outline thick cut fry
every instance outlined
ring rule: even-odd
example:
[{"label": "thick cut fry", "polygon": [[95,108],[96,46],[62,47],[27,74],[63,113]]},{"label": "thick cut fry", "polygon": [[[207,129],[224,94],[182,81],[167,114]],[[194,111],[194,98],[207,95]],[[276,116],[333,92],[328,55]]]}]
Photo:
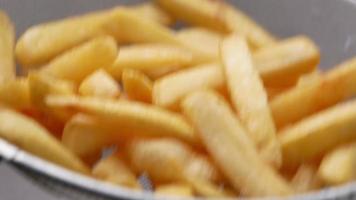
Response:
[{"label": "thick cut fry", "polygon": [[196,92],[190,95],[184,100],[182,105],[185,113],[198,130],[201,138],[209,153],[237,191],[241,191],[242,194],[252,196],[289,195],[292,191],[288,184],[271,168],[261,160],[252,142],[248,137],[235,115],[223,98],[212,92],[203,91],[201,92]]},{"label": "thick cut fry", "polygon": [[184,21],[194,25],[201,26],[224,32],[236,32],[243,35],[248,38],[249,43],[254,47],[258,48],[269,45],[276,41],[273,37],[259,25],[247,16],[241,11],[221,1],[197,0],[192,1],[190,0],[156,0],[157,3],[165,10],[176,18]]},{"label": "thick cut fry", "polygon": [[119,131],[115,131],[115,129],[108,125],[106,125],[94,117],[88,115],[82,114],[76,114],[67,122],[63,131],[62,139],[62,143],[70,150],[79,157],[84,159],[92,157],[99,154],[104,148],[114,144],[118,144],[123,137],[124,137]]},{"label": "thick cut fry", "polygon": [[155,190],[155,194],[165,196],[176,196],[185,197],[189,197],[193,196],[193,189],[190,185],[182,183],[175,183],[171,184],[159,185]]},{"label": "thick cut fry", "polygon": [[25,109],[30,107],[31,106],[31,102],[29,88],[29,84],[28,79],[24,78],[16,78],[18,79],[8,81],[0,84],[0,103],[11,107],[15,109]]},{"label": "thick cut fry", "polygon": [[301,162],[310,160],[319,156],[325,153],[338,145],[349,142],[351,140],[356,139],[356,100],[340,105],[339,105],[306,118],[299,122],[281,131],[279,139],[282,147],[284,165],[291,166],[301,163]]},{"label": "thick cut fry", "polygon": [[321,186],[320,183],[319,177],[317,176],[315,167],[311,165],[306,164],[302,164],[298,169],[291,181],[291,184],[295,191],[302,193],[318,189]]},{"label": "thick cut fry", "polygon": [[212,162],[209,158],[202,155],[197,155],[199,154],[193,155],[192,153],[192,155],[185,167],[185,172],[186,176],[191,177],[199,178],[199,179],[212,181],[214,182],[218,182],[222,180],[222,176],[220,172]]},{"label": "thick cut fry", "polygon": [[178,40],[170,30],[148,19],[137,16],[136,12],[126,8],[119,7],[111,10],[106,10],[72,18],[68,18],[53,22],[38,25],[31,28],[24,33],[19,40],[16,46],[16,53],[17,57],[23,66],[39,66],[49,61],[60,54],[86,41],[99,35],[106,34],[113,35],[118,42],[158,42],[174,44],[180,44]]},{"label": "thick cut fry", "polygon": [[63,146],[44,128],[32,119],[20,114],[13,111],[7,110],[0,110],[0,137],[1,137],[18,146],[23,149],[43,158],[65,167],[85,174],[89,174],[89,169],[73,154],[67,149]]},{"label": "thick cut fry", "polygon": [[356,145],[354,142],[353,144],[340,147],[327,154],[323,159],[320,165],[318,173],[321,178],[325,184],[330,185],[338,185],[342,184],[356,180]]},{"label": "thick cut fry", "polygon": [[110,98],[114,98],[119,96],[120,94],[120,88],[118,84],[107,72],[102,69],[99,69],[94,72],[87,77],[83,80],[79,87],[79,94],[85,96],[93,96]]},{"label": "thick cut fry", "polygon": [[123,73],[122,74],[122,82],[124,90],[127,95],[130,99],[144,102],[149,103],[152,101],[152,90],[153,84],[151,80],[144,74],[137,70],[131,69],[124,69]]},{"label": "thick cut fry", "polygon": [[286,86],[290,86],[295,84],[300,76],[306,73],[312,72],[319,63],[320,57],[318,48],[311,39],[305,36],[297,36],[279,42],[265,48],[263,48],[255,52],[253,56],[253,59],[256,64],[256,66],[259,70],[265,85],[277,87]]},{"label": "thick cut fry", "polygon": [[0,81],[1,85],[2,83],[10,80],[14,80],[16,75],[15,71],[16,71],[14,59],[14,43],[15,37],[14,28],[12,23],[7,15],[4,11],[0,10]]},{"label": "thick cut fry", "polygon": [[133,10],[139,17],[149,19],[164,25],[171,25],[174,21],[168,14],[156,5],[151,2],[146,3],[138,4],[137,5],[129,7],[132,11]]},{"label": "thick cut fry", "polygon": [[187,46],[188,46],[198,52],[200,52],[213,59],[217,60],[219,56],[219,46],[222,39],[222,35],[216,32],[208,30],[209,29],[199,28],[187,28],[182,30],[177,33],[177,37]]},{"label": "thick cut fry", "polygon": [[73,81],[78,84],[87,76],[96,70],[103,67],[107,67],[113,63],[117,55],[117,48],[115,40],[111,37],[107,36],[100,36],[89,41],[80,46],[66,52],[53,60],[42,69],[41,72],[60,78],[69,80]]},{"label": "thick cut fry", "polygon": [[237,35],[232,35],[225,39],[224,39],[221,45],[221,60],[226,79],[228,91],[229,91],[232,103],[249,135],[254,142],[262,157],[268,162],[278,167],[281,165],[281,156],[280,147],[277,141],[276,135],[276,131],[267,99],[267,95],[257,71],[254,67],[249,50],[248,46],[244,39]]},{"label": "thick cut fry", "polygon": [[131,188],[139,189],[140,187],[135,175],[126,164],[115,155],[113,155],[98,162],[94,167],[92,171],[92,174],[97,178],[106,181],[110,183],[128,187]]},{"label": "thick cut fry", "polygon": [[47,99],[47,105],[53,108],[64,109],[71,108],[75,110],[86,112],[94,115],[110,124],[114,128],[121,132],[135,134],[150,136],[170,136],[179,138],[191,143],[198,143],[196,135],[193,129],[185,120],[181,115],[171,112],[162,109],[154,106],[136,102],[130,102],[123,100],[115,100],[90,97],[62,96],[49,96]]},{"label": "thick cut fry", "polygon": [[303,86],[307,87],[310,83],[311,84],[316,81],[320,81],[320,80],[322,76],[322,72],[319,70],[317,69],[314,71],[299,77],[297,84],[298,87],[305,87]]},{"label": "thick cut fry", "polygon": [[165,74],[186,66],[192,64],[193,60],[193,56],[190,52],[183,48],[177,46],[162,44],[142,44],[138,45],[134,45],[121,48],[119,54],[114,63],[108,70],[110,74],[114,76],[116,79],[120,80],[122,73],[123,69],[128,68],[139,70],[147,74],[152,78],[156,78]]},{"label": "thick cut fry", "polygon": [[318,80],[311,82],[303,87],[296,87],[282,94],[274,99],[270,104],[276,126],[280,128],[292,123],[296,122],[301,119],[316,112],[338,103],[355,95],[356,93],[356,57],[340,65],[323,75]]},{"label": "thick cut fry", "polygon": [[206,64],[182,71],[163,77],[159,79],[154,82],[153,91],[153,103],[160,106],[177,109],[179,107],[179,103],[182,98],[188,94],[192,92],[203,88],[207,88],[222,89],[224,84],[224,79],[222,71],[219,64],[212,63],[214,64]]},{"label": "thick cut fry", "polygon": [[195,192],[202,196],[209,197],[225,197],[229,195],[226,192],[222,190],[210,180],[206,174],[197,171],[193,171],[188,167],[197,159],[201,159],[201,157],[193,152],[187,145],[176,140],[162,138],[164,139],[148,140],[141,140],[133,142],[129,145],[127,150],[129,159],[132,166],[137,172],[146,172],[156,183],[183,182],[189,183],[193,187]]}]

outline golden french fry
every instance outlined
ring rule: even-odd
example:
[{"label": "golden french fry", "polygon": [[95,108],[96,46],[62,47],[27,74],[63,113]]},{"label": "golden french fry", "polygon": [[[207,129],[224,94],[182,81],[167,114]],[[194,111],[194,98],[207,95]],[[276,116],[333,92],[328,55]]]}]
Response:
[{"label": "golden french fry", "polygon": [[212,92],[208,91],[200,91],[190,95],[184,100],[182,104],[185,114],[195,126],[199,132],[200,136],[208,151],[217,164],[233,186],[244,195],[253,196],[287,195],[292,193],[290,186],[269,166],[261,160],[252,142],[248,137],[235,115],[223,98]]},{"label": "golden french fry", "polygon": [[279,137],[283,153],[283,161],[285,166],[292,166],[301,163],[301,162],[311,160],[325,153],[340,144],[346,143],[353,139],[356,139],[356,101],[353,101],[336,106],[306,118],[297,123],[286,128],[280,132]]},{"label": "golden french fry", "polygon": [[168,1],[164,0],[156,0],[157,3],[165,10],[176,18],[184,21],[194,25],[201,26],[220,31],[225,32],[236,32],[243,35],[248,38],[249,43],[254,47],[258,48],[269,45],[276,41],[273,37],[259,25],[241,11],[221,1],[195,0],[194,1],[188,0],[172,0]]},{"label": "golden french fry", "polygon": [[132,188],[139,189],[141,188],[137,180],[135,175],[127,165],[114,154],[108,157],[101,160],[93,167],[92,174],[97,178],[106,181],[110,183],[128,187]]},{"label": "golden french fry", "polygon": [[53,60],[48,64],[41,69],[41,72],[56,77],[73,81],[78,84],[87,76],[96,70],[103,67],[107,67],[113,63],[117,55],[117,48],[115,40],[109,36],[100,36],[89,41],[85,43],[80,46],[66,52]]},{"label": "golden french fry", "polygon": [[276,97],[277,96],[290,89],[290,87],[267,87],[266,89],[265,87],[268,97],[269,101],[270,101]]},{"label": "golden french fry", "polygon": [[318,170],[318,174],[324,183],[328,185],[338,185],[342,184],[356,180],[356,166],[355,168],[356,160],[356,144],[355,143],[343,146],[342,146],[332,151],[325,156],[322,161]]},{"label": "golden french fry", "polygon": [[107,125],[94,117],[88,115],[82,114],[76,114],[67,122],[63,131],[62,139],[62,143],[77,156],[84,159],[100,154],[103,149],[108,146],[119,143],[120,139],[124,138],[123,134]]},{"label": "golden french fry", "polygon": [[1,85],[2,83],[10,80],[14,80],[16,75],[16,69],[14,59],[14,46],[15,34],[13,25],[11,21],[5,12],[0,9],[0,81]]},{"label": "golden french fry", "polygon": [[217,168],[212,162],[209,158],[202,155],[195,154],[194,156],[192,152],[192,155],[185,167],[185,175],[189,177],[193,177],[198,178],[202,180],[208,180],[214,182],[218,182],[222,180],[222,176],[220,172]]},{"label": "golden french fry", "polygon": [[254,67],[249,49],[247,43],[244,38],[237,35],[232,35],[223,40],[221,47],[221,60],[226,79],[227,87],[233,104],[244,126],[247,130],[248,135],[255,144],[261,155],[266,161],[278,167],[281,165],[281,151],[276,136],[276,131],[269,106],[266,92],[257,71]]},{"label": "golden french fry", "polygon": [[193,60],[193,54],[185,49],[177,46],[162,44],[139,44],[120,48],[120,52],[113,65],[108,68],[109,73],[119,80],[121,79],[123,69],[128,68],[139,70],[154,78],[161,76],[165,74],[186,66],[192,64]]},{"label": "golden french fry", "polygon": [[165,196],[174,196],[189,197],[194,196],[193,193],[193,189],[190,185],[183,183],[172,183],[170,184],[160,185],[156,187],[155,192],[155,194]]},{"label": "golden french fry", "polygon": [[320,80],[322,76],[322,72],[318,69],[314,71],[299,77],[297,84],[297,86],[302,87],[306,87],[313,82],[318,81]]},{"label": "golden french fry", "polygon": [[118,42],[160,42],[174,44],[180,43],[170,30],[148,19],[137,16],[137,12],[132,11],[128,8],[119,7],[117,8],[91,13],[84,15],[43,24],[32,27],[23,34],[16,45],[16,55],[21,64],[29,67],[42,65],[62,53],[88,40],[103,34],[113,35]]},{"label": "golden french fry", "polygon": [[311,39],[305,36],[294,36],[296,37],[289,38],[273,44],[265,48],[260,49],[253,54],[253,59],[261,75],[265,85],[270,86],[278,87],[283,86],[290,86],[295,84],[300,76],[306,73],[312,72],[319,63],[320,57],[319,50],[318,48]]},{"label": "golden french fry", "polygon": [[120,88],[118,84],[106,71],[102,69],[99,69],[94,72],[85,78],[80,85],[78,91],[80,95],[87,96],[94,96],[101,97],[114,98],[119,96],[121,92],[120,93]]},{"label": "golden french fry", "polygon": [[189,148],[185,144],[173,139],[169,139],[161,138],[163,139],[143,140],[137,140],[129,144],[127,148],[127,152],[130,163],[136,172],[146,172],[153,181],[159,183],[163,183],[179,181],[185,181],[184,169],[187,162],[190,156]]},{"label": "golden french fry", "polygon": [[131,69],[124,69],[122,75],[122,81],[123,87],[125,92],[129,98],[130,99],[144,102],[149,103],[152,101],[152,90],[153,84],[151,80],[144,74],[137,70]]},{"label": "golden french fry", "polygon": [[208,30],[209,29],[199,28],[187,28],[181,30],[177,33],[177,37],[187,46],[188,46],[196,51],[206,55],[206,56],[211,58],[212,59],[217,60],[219,56],[219,46],[222,39],[222,35],[216,32]]},{"label": "golden french fry", "polygon": [[0,84],[0,103],[11,107],[15,109],[23,109],[31,107],[31,102],[29,88],[29,83],[27,78],[16,78],[18,79],[8,81]]},{"label": "golden french fry", "polygon": [[198,143],[196,135],[193,129],[180,114],[175,113],[150,105],[137,102],[131,102],[123,100],[117,100],[89,97],[65,96],[60,96],[49,96],[46,101],[47,105],[55,109],[65,110],[69,108],[80,111],[92,114],[94,115],[103,121],[105,121],[118,131],[125,133],[144,135],[149,136],[167,136],[176,137],[194,144]]},{"label": "golden french fry", "polygon": [[128,7],[136,13],[139,17],[144,18],[150,19],[161,24],[166,25],[171,25],[174,21],[168,14],[156,5],[151,2],[147,2],[149,3],[143,3]]},{"label": "golden french fry", "polygon": [[304,164],[300,166],[297,171],[293,177],[291,181],[291,184],[295,191],[302,193],[302,192],[306,192],[320,188],[320,181],[316,173],[316,170],[314,166],[306,164]]},{"label": "golden french fry", "polygon": [[23,149],[43,158],[65,167],[85,174],[89,174],[89,169],[73,154],[67,149],[59,142],[44,128],[39,124],[32,119],[20,114],[10,110],[1,109],[0,112],[0,137],[1,137],[18,146]]},{"label": "golden french fry", "polygon": [[343,100],[350,98],[356,94],[356,58],[354,58],[341,64],[323,75],[317,80],[310,82],[309,84],[302,87],[296,87],[288,91],[273,99],[270,105],[276,125],[279,129],[280,128],[298,121],[305,117],[330,106],[334,105]]},{"label": "golden french fry", "polygon": [[161,106],[175,109],[179,107],[179,102],[183,97],[192,92],[204,88],[210,88],[219,89],[223,88],[224,83],[224,79],[222,71],[219,64],[212,63],[214,64],[205,64],[165,76],[159,79],[154,82],[152,98],[154,104]]}]

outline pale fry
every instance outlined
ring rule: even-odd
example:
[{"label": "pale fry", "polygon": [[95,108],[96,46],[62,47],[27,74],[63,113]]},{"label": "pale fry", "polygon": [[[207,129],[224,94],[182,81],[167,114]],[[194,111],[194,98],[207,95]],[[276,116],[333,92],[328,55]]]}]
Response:
[{"label": "pale fry", "polygon": [[200,133],[200,136],[209,153],[237,191],[241,191],[242,194],[250,196],[260,196],[283,195],[287,195],[292,193],[291,189],[287,183],[271,168],[261,160],[252,142],[248,137],[235,115],[223,98],[218,96],[214,92],[202,91],[190,95],[183,101],[183,105],[184,112]]},{"label": "pale fry", "polygon": [[0,9],[0,81],[1,85],[2,83],[10,80],[14,80],[16,75],[16,70],[14,58],[14,49],[15,33],[13,25],[11,21],[8,17],[6,13]]},{"label": "pale fry", "polygon": [[349,142],[351,140],[356,139],[356,101],[352,101],[347,103],[333,107],[304,119],[297,123],[288,127],[280,132],[279,137],[283,153],[283,161],[285,166],[293,166],[305,161],[311,160],[325,153],[338,145]]},{"label": "pale fry", "polygon": [[257,71],[254,67],[248,46],[244,38],[237,35],[232,35],[223,40],[221,47],[221,60],[228,90],[229,91],[232,103],[240,118],[244,127],[247,129],[248,136],[252,139],[263,158],[268,162],[278,167],[281,165],[281,151],[276,136],[276,131],[269,106],[266,92]]},{"label": "pale fry", "polygon": [[191,177],[198,178],[202,180],[208,180],[214,182],[218,182],[222,180],[222,176],[220,172],[210,159],[209,157],[197,154],[192,153],[192,155],[189,160],[185,167],[185,174],[187,177]]},{"label": "pale fry", "polygon": [[23,66],[32,67],[42,65],[49,61],[60,54],[88,40],[103,34],[113,35],[118,42],[159,42],[173,44],[181,44],[170,30],[160,25],[153,21],[137,16],[136,12],[132,11],[128,8],[119,7],[114,9],[91,13],[80,16],[38,25],[31,28],[24,33],[19,40],[16,46],[16,54],[18,59]]},{"label": "pale fry", "polygon": [[94,72],[85,78],[80,85],[78,91],[80,95],[87,96],[93,96],[111,98],[115,98],[119,96],[121,92],[120,89],[119,85],[106,71],[102,69],[99,69]]},{"label": "pale fry", "polygon": [[60,143],[44,128],[32,119],[25,116],[17,113],[13,111],[1,109],[0,112],[0,137],[1,137],[18,146],[21,148],[47,160],[51,161],[62,166],[73,170],[81,173],[88,174],[89,170],[77,157],[68,150]]},{"label": "pale fry", "polygon": [[194,25],[206,27],[212,29],[219,31],[225,32],[236,32],[243,35],[247,37],[250,44],[254,47],[258,48],[269,45],[276,41],[273,37],[259,25],[251,19],[241,11],[221,1],[195,0],[194,1],[188,0],[155,0],[159,5],[169,13],[173,15],[176,18],[184,21]]},{"label": "pale fry", "polygon": [[306,73],[312,72],[316,68],[319,63],[320,57],[318,48],[311,39],[305,36],[294,36],[296,37],[289,38],[273,44],[267,47],[261,49],[257,51],[253,54],[253,59],[261,75],[265,85],[278,87],[283,86],[290,86],[295,84],[300,76]]},{"label": "pale fry", "polygon": [[120,142],[120,140],[124,137],[122,133],[119,132],[114,129],[110,130],[110,126],[106,126],[105,124],[98,120],[94,117],[88,115],[82,114],[76,114],[67,122],[63,131],[62,139],[62,143],[70,150],[79,157],[84,159],[100,154],[102,150],[106,147]]},{"label": "pale fry", "polygon": [[170,136],[179,138],[193,144],[198,143],[196,135],[193,129],[180,114],[178,114],[150,105],[137,102],[131,102],[123,100],[115,100],[91,97],[63,96],[49,96],[46,100],[47,105],[53,108],[66,110],[68,108],[92,114],[96,116],[103,121],[105,121],[118,131],[134,134],[150,136]]},{"label": "pale fry", "polygon": [[140,17],[143,18],[147,18],[154,21],[164,25],[171,25],[174,21],[167,13],[158,7],[158,6],[151,2],[146,3],[138,4],[137,5],[129,7],[132,10]]},{"label": "pale fry", "polygon": [[0,85],[0,103],[11,107],[15,109],[22,109],[29,108],[31,105],[31,101],[29,89],[29,82],[27,78],[16,78],[18,79],[8,81],[1,84]]},{"label": "pale fry", "polygon": [[151,80],[146,75],[141,72],[137,70],[131,69],[124,69],[123,73],[122,74],[122,82],[124,90],[129,99],[140,101],[148,103],[151,103],[152,99],[152,90],[153,84]]},{"label": "pale fry", "polygon": [[302,164],[298,169],[291,181],[291,184],[295,191],[302,193],[318,189],[321,185],[321,183],[318,176],[317,175],[317,170],[314,166],[306,164]]},{"label": "pale fry", "polygon": [[117,55],[117,48],[115,40],[111,37],[107,36],[100,36],[89,41],[73,49],[66,52],[53,60],[48,64],[41,69],[41,72],[45,73],[52,76],[73,81],[78,84],[88,75],[100,68],[107,67],[113,63]]},{"label": "pale fry", "polygon": [[342,146],[332,151],[325,156],[322,161],[320,165],[318,173],[321,178],[325,184],[330,185],[338,185],[342,184],[356,180],[356,145],[354,142],[353,144]]},{"label": "pale fry", "polygon": [[296,87],[286,92],[275,98],[270,104],[276,126],[280,128],[298,121],[305,117],[325,108],[334,105],[355,95],[356,93],[356,57],[350,60],[345,62],[322,75],[319,79],[311,82],[303,87]]},{"label": "pale fry", "polygon": [[155,194],[165,196],[172,196],[189,197],[194,196],[193,193],[193,189],[190,185],[182,183],[173,183],[171,184],[166,184],[157,186],[155,190]]},{"label": "pale fry", "polygon": [[177,37],[187,46],[188,46],[198,52],[200,52],[208,57],[209,57],[214,60],[217,60],[219,56],[219,46],[222,39],[222,35],[216,32],[207,29],[201,28],[188,28],[180,30],[177,34]]},{"label": "pale fry", "polygon": [[93,167],[92,174],[97,178],[106,181],[110,183],[128,187],[130,188],[139,189],[141,188],[137,180],[135,175],[127,165],[114,154],[108,157],[101,160]]},{"label": "pale fry", "polygon": [[153,103],[160,106],[177,109],[179,106],[179,102],[183,97],[191,92],[204,88],[222,89],[224,84],[224,79],[222,71],[219,64],[204,64],[201,66],[199,66],[172,74],[166,76],[159,79],[154,82],[153,91]]},{"label": "pale fry", "polygon": [[193,63],[193,54],[185,49],[177,46],[172,45],[160,44],[139,44],[121,48],[117,58],[112,66],[108,68],[109,73],[117,79],[120,80],[122,75],[122,71],[126,68],[129,68],[139,70],[147,74],[152,78],[156,78],[165,74],[187,66]]},{"label": "pale fry", "polygon": [[192,178],[188,177],[187,179],[188,181],[192,186],[194,190],[194,193],[200,196],[211,198],[227,198],[233,196],[230,191],[227,191],[222,188],[214,183],[210,181],[204,180],[206,179],[201,179],[193,177]]}]

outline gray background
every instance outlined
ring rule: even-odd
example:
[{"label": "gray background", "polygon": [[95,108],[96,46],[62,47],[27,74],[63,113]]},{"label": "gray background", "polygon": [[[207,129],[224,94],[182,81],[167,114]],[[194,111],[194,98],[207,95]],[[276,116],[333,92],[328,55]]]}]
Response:
[{"label": "gray background", "polygon": [[[229,0],[237,5],[276,35],[282,38],[298,34],[305,34],[314,39],[321,48],[322,54],[322,58],[321,67],[324,69],[329,68],[343,60],[356,55],[356,0],[234,0],[236,1]],[[141,1],[135,0],[128,0],[124,1],[116,0],[0,0],[0,8],[8,12],[16,25],[17,35],[19,35],[32,25],[38,23],[98,9],[108,8],[124,2],[135,3]],[[5,163],[0,163],[0,200],[58,200],[63,198],[53,195],[43,190],[28,180],[24,178],[10,166]]]}]

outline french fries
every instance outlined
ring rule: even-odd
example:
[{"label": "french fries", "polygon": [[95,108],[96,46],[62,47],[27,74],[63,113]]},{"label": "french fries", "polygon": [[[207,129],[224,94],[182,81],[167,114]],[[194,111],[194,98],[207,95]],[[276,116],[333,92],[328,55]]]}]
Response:
[{"label": "french fries", "polygon": [[222,39],[222,35],[216,32],[208,30],[209,29],[199,28],[188,28],[181,30],[177,33],[177,37],[187,46],[188,46],[192,49],[203,54],[213,60],[217,60],[219,56],[219,45]]},{"label": "french fries", "polygon": [[[348,99],[356,94],[356,85],[354,80],[356,79],[356,58],[353,58],[335,67],[321,76],[318,80],[309,83],[308,86],[302,87],[296,87],[275,98],[270,104],[276,126],[280,128],[293,123],[318,111],[336,104],[340,101]],[[288,112],[284,111],[288,110]]]},{"label": "french fries", "polygon": [[129,8],[135,12],[139,17],[143,18],[147,18],[159,23],[163,25],[171,25],[174,21],[167,13],[158,7],[158,6],[151,2],[147,2],[149,3],[144,3],[135,5],[130,7]]},{"label": "french fries", "polygon": [[246,128],[248,135],[255,144],[261,155],[266,161],[278,167],[281,165],[281,153],[279,144],[276,137],[276,131],[268,104],[267,95],[257,71],[255,70],[247,43],[244,38],[237,35],[232,35],[225,39],[224,39],[221,45],[221,59],[229,93],[234,107],[238,114],[244,127]]},{"label": "french fries", "polygon": [[189,197],[193,196],[193,189],[190,185],[182,183],[173,183],[171,184],[159,185],[155,190],[155,194],[165,196],[174,196]]},{"label": "french fries", "polygon": [[89,41],[80,46],[73,49],[61,55],[53,60],[48,64],[41,69],[41,72],[56,77],[64,79],[70,80],[78,84],[88,75],[98,69],[103,67],[107,67],[113,63],[116,57],[117,53],[117,48],[115,40],[111,37],[107,36],[100,36]]},{"label": "french fries", "polygon": [[112,155],[108,157],[101,160],[93,167],[92,174],[99,179],[106,181],[113,184],[117,184],[123,186],[130,187],[128,188],[140,189],[141,187],[138,182],[135,175],[129,168],[126,164],[115,155]]},{"label": "french fries", "polygon": [[120,93],[120,88],[118,84],[106,71],[102,69],[98,69],[83,80],[79,87],[78,91],[80,95],[87,96],[94,96],[106,98],[115,98],[119,96],[121,92]]},{"label": "french fries", "polygon": [[[356,100],[349,99],[356,95],[356,58],[351,59],[326,72],[319,71],[320,51],[316,44],[307,36],[299,35],[279,40],[243,12],[224,1],[200,0],[156,0],[144,3],[124,5],[32,26],[20,37],[15,46],[15,32],[11,20],[0,8],[0,137],[31,153],[61,166],[111,184],[135,190],[152,192],[153,198],[164,199],[168,196],[214,198],[218,199],[234,197],[276,197],[303,193],[329,186],[339,185],[356,180]],[[20,63],[24,76],[16,76],[16,63]]]},{"label": "french fries", "polygon": [[211,197],[225,197],[229,195],[224,191],[219,189],[212,180],[209,180],[206,174],[191,169],[190,166],[195,162],[200,162],[196,159],[203,159],[203,158],[194,153],[188,146],[176,140],[162,138],[164,139],[144,140],[135,141],[128,146],[127,153],[132,167],[138,171],[145,171],[156,183],[185,182],[192,186],[195,192],[202,196]]},{"label": "french fries", "polygon": [[242,126],[234,114],[225,101],[214,93],[209,91],[200,91],[190,95],[184,100],[182,104],[184,112],[200,133],[200,136],[208,151],[217,164],[233,186],[238,191],[245,195],[253,196],[288,195],[292,193],[290,186],[271,168],[261,160],[252,142],[248,137]]},{"label": "french fries", "polygon": [[131,69],[124,69],[123,73],[122,74],[122,82],[124,90],[127,95],[130,99],[144,102],[149,103],[152,101],[152,90],[153,84],[151,80],[144,74],[137,70]]},{"label": "french fries", "polygon": [[356,144],[354,143],[348,145],[342,146],[332,151],[325,156],[322,161],[318,170],[318,174],[325,184],[330,185],[338,185],[356,180],[356,170],[355,166],[356,160]]},{"label": "french fries", "polygon": [[193,62],[193,54],[189,51],[183,48],[172,45],[160,44],[139,44],[141,45],[136,45],[124,47],[120,48],[119,54],[112,66],[108,68],[109,73],[114,77],[119,80],[121,80],[122,72],[125,68],[129,68],[139,70],[147,74],[152,78],[156,78],[161,76],[165,74],[176,70],[180,68],[185,67]]},{"label": "french fries", "polygon": [[284,165],[291,166],[298,164],[302,162],[314,159],[330,150],[338,145],[349,142],[351,140],[356,139],[356,100],[340,105],[334,107],[306,118],[295,124],[282,130],[279,135],[279,139],[282,147]]},{"label": "french fries", "polygon": [[27,151],[28,151],[38,156],[51,161],[57,164],[62,166],[84,174],[89,174],[89,169],[82,162],[82,161],[73,154],[67,149],[58,141],[52,137],[50,133],[40,125],[32,119],[30,118],[7,109],[0,109],[0,137],[4,138]]},{"label": "french fries", "polygon": [[0,10],[0,81],[1,85],[2,83],[10,80],[14,80],[16,75],[15,70],[16,70],[15,66],[14,55],[14,43],[15,37],[14,28],[11,21],[8,17],[6,13],[4,11]]},{"label": "french fries", "polygon": [[254,47],[258,48],[269,45],[275,42],[275,39],[266,31],[259,25],[247,16],[241,11],[221,1],[195,0],[196,1],[184,0],[173,0],[169,1],[163,0],[155,0],[159,5],[168,12],[172,14],[176,18],[194,25],[201,26],[227,33],[228,32],[235,32],[243,35],[248,38],[249,43]]},{"label": "french fries", "polygon": [[63,96],[57,96],[49,96],[46,100],[47,105],[53,108],[61,108],[63,109],[70,108],[95,115],[104,121],[105,120],[119,131],[126,133],[135,133],[140,135],[153,136],[170,136],[179,138],[192,144],[196,144],[198,143],[196,135],[193,129],[185,120],[181,115],[164,110],[160,108],[136,102],[130,102],[122,100],[120,101],[91,97]]},{"label": "french fries", "polygon": [[25,109],[31,107],[31,101],[29,89],[29,83],[27,78],[16,78],[18,79],[8,81],[0,84],[0,104],[3,104],[12,108],[20,110]]},{"label": "french fries", "polygon": [[198,90],[202,88],[211,88],[218,89],[222,90],[224,84],[224,80],[222,71],[219,64],[204,64],[201,66],[199,66],[169,75],[155,81],[154,83],[152,95],[153,103],[160,106],[165,107],[177,109],[179,108],[179,101],[185,96],[191,92]]}]

